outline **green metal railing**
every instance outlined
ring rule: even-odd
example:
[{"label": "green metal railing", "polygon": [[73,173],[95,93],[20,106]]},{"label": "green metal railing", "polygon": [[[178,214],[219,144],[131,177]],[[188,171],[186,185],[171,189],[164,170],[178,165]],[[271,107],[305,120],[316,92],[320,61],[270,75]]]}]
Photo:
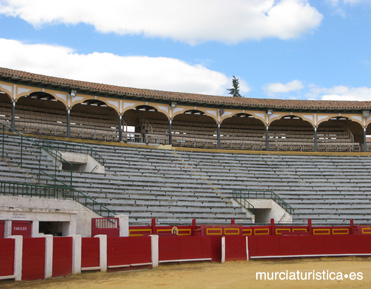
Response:
[{"label": "green metal railing", "polygon": [[116,215],[116,213],[110,210],[106,207],[83,193],[78,191],[71,187],[67,186],[54,186],[44,185],[25,183],[21,183],[0,181],[0,194],[16,196],[29,197],[51,198],[60,199],[71,199],[78,202],[88,208],[102,216],[109,217]]},{"label": "green metal railing", "polygon": [[[5,146],[6,141],[5,138],[11,135],[20,136],[20,152],[17,151],[19,162],[17,163],[22,169],[23,163],[23,158],[25,153],[30,146],[35,147],[39,149],[36,161],[39,161],[38,174],[38,178],[40,183],[40,175],[43,174],[53,181],[55,185],[29,184],[10,182],[6,182],[0,181],[0,194],[7,192],[11,195],[23,195],[27,192],[28,195],[34,196],[45,197],[59,195],[66,198],[70,198],[89,208],[102,216],[103,211],[107,216],[116,215],[115,213],[85,194],[72,187],[72,164],[62,158],[61,154],[54,148],[50,146],[44,146],[37,143],[30,138],[4,124],[0,123],[2,127],[1,144],[1,154],[2,158],[6,157],[5,152],[10,152],[10,148],[7,146],[15,144],[9,143]],[[71,166],[69,181],[69,186],[57,178],[57,173],[60,169],[58,167],[60,163],[65,163]],[[46,167],[45,169],[54,170],[54,176],[48,173],[41,168],[41,161],[42,151],[44,151],[52,157],[54,158],[54,166],[51,168]],[[27,147],[26,140],[29,142]]]},{"label": "green metal railing", "polygon": [[235,190],[237,191],[233,191],[233,194],[239,194],[243,196],[244,198],[249,199],[271,199],[273,200],[279,205],[287,212],[291,215],[293,214],[293,208],[285,201],[278,195],[272,191],[268,190],[253,190],[239,191]]},{"label": "green metal railing", "polygon": [[84,144],[70,143],[63,142],[57,141],[45,140],[41,140],[42,146],[43,146],[52,148],[58,151],[74,152],[79,153],[87,154],[94,158],[96,160],[103,166],[104,166],[104,158],[97,152],[92,148],[91,147]]},{"label": "green metal railing", "polygon": [[[63,163],[67,165],[69,174],[69,185],[72,186],[72,179],[73,165],[69,162],[63,159],[61,153],[56,150],[52,147],[48,147],[41,145],[30,138],[2,123],[0,123],[2,132],[1,137],[2,143],[1,147],[2,147],[1,155],[4,159],[6,150],[10,151],[10,148],[5,147],[7,132],[9,132],[20,137],[20,147],[19,162],[18,164],[22,169],[24,160],[23,160],[25,152],[31,153],[29,151],[31,147],[39,150],[37,160],[39,163],[38,172],[38,176],[39,182],[41,174],[42,174],[54,180],[54,186],[58,180],[57,178],[58,166]],[[42,153],[43,151],[54,159],[54,162],[52,170],[50,168],[49,171],[53,171],[54,176],[48,173],[41,167],[42,159]],[[13,162],[17,159],[13,158]]]},{"label": "green metal railing", "polygon": [[238,191],[233,191],[232,194],[233,199],[237,200],[235,201],[237,202],[245,208],[249,210],[255,215],[255,209],[253,205],[248,201],[244,195],[243,195]]}]

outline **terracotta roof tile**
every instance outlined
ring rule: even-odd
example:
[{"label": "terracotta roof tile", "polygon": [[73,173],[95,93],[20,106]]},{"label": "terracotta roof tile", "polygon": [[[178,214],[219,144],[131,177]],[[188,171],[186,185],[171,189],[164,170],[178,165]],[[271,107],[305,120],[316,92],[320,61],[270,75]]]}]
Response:
[{"label": "terracotta roof tile", "polygon": [[97,94],[110,94],[120,96],[127,96],[137,98],[156,99],[154,100],[185,102],[196,104],[225,106],[250,108],[273,109],[319,110],[371,110],[371,101],[329,101],[307,100],[290,100],[274,99],[242,98],[208,95],[175,92],[134,88],[111,85],[82,81],[55,77],[4,68],[0,68],[0,79],[16,80],[22,83],[31,83],[48,86],[55,86],[67,89],[75,89],[81,92],[88,91]]}]

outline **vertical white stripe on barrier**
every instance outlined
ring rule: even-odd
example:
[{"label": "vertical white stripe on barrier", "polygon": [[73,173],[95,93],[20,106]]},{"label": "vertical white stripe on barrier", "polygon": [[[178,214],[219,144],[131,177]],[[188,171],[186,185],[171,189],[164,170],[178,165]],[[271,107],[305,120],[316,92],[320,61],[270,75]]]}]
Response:
[{"label": "vertical white stripe on barrier", "polygon": [[157,235],[150,235],[151,239],[151,252],[152,268],[158,267],[159,263],[159,236]]},{"label": "vertical white stripe on barrier", "polygon": [[249,261],[249,254],[248,241],[248,237],[246,237],[246,249],[247,261]]},{"label": "vertical white stripe on barrier", "polygon": [[107,270],[107,235],[96,235],[95,237],[99,238],[99,247],[100,265],[100,269],[102,272],[106,272]]},{"label": "vertical white stripe on barrier", "polygon": [[81,235],[72,235],[71,237],[73,238],[72,251],[72,274],[80,274],[81,272],[81,248],[82,244]]},{"label": "vertical white stripe on barrier", "polygon": [[21,281],[22,279],[22,268],[23,248],[23,236],[19,235],[15,235],[17,236],[11,236],[9,237],[15,239],[14,261],[14,271],[15,281]]},{"label": "vertical white stripe on barrier", "polygon": [[225,243],[225,237],[223,236],[221,240],[221,263],[225,263],[226,250]]},{"label": "vertical white stripe on barrier", "polygon": [[52,277],[53,265],[53,236],[51,235],[44,235],[45,239],[45,268],[44,277],[45,279],[50,278]]}]

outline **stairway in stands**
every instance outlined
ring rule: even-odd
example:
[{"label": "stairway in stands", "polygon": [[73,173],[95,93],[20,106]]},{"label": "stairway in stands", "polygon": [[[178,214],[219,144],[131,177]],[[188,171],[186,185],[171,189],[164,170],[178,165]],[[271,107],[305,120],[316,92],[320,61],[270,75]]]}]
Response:
[{"label": "stairway in stands", "polygon": [[[237,223],[247,224],[252,222],[240,207],[236,207],[230,202],[233,190],[272,190],[294,208],[294,223],[301,224],[306,223],[308,218],[312,219],[314,224],[348,224],[351,217],[358,224],[371,222],[371,156],[273,155],[237,154],[223,153],[178,151],[156,149],[112,146],[95,144],[91,146],[104,157],[106,174],[86,173],[73,173],[74,187],[119,213],[129,214],[131,224],[149,224],[152,217],[156,217],[160,224],[191,224],[191,219],[196,218],[198,223],[229,223],[231,218],[235,218]],[[62,176],[67,180],[68,173],[61,172]],[[32,167],[32,159],[26,162]]]}]

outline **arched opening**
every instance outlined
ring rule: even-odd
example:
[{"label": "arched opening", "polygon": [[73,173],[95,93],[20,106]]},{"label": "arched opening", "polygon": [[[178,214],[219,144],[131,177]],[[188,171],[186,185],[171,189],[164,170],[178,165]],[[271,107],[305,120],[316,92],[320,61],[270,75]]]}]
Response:
[{"label": "arched opening", "polygon": [[92,100],[87,100],[80,104],[75,105],[71,110],[70,117],[70,137],[89,139],[109,141],[118,141],[119,137],[119,118],[117,112],[105,103],[99,100],[91,99]]},{"label": "arched opening", "polygon": [[9,95],[4,92],[0,91],[0,122],[6,125],[11,126],[12,104],[11,99]]},{"label": "arched opening", "polygon": [[204,112],[197,110],[188,110],[183,113],[178,115],[174,117],[172,125],[172,132],[173,146],[195,147],[210,148],[217,148],[217,126],[215,120],[211,117],[207,116]]},{"label": "arched opening", "polygon": [[237,149],[258,150],[265,150],[265,125],[261,120],[257,119],[252,115],[244,113],[240,113],[233,116],[224,120],[221,125],[221,148]]},{"label": "arched opening", "polygon": [[288,115],[282,117],[278,120],[272,122],[269,127],[269,149],[273,151],[314,151],[314,129],[312,125],[308,122],[297,116],[293,115]]},{"label": "arched opening", "polygon": [[317,133],[318,145],[318,151],[360,151],[363,146],[363,130],[362,126],[358,123],[353,121],[346,117],[334,117],[326,121],[321,123],[318,127]]},{"label": "arched opening", "polygon": [[160,144],[168,144],[168,136],[169,126],[168,119],[166,115],[160,112],[154,107],[145,105],[141,105],[133,109],[126,111],[123,116],[123,126],[124,124],[123,141],[126,142],[153,143]]},{"label": "arched opening", "polygon": [[34,92],[29,95],[19,98],[16,104],[15,115],[15,129],[24,133],[60,136],[66,136],[67,119],[65,106],[62,102],[57,100],[54,96],[43,92]]}]

